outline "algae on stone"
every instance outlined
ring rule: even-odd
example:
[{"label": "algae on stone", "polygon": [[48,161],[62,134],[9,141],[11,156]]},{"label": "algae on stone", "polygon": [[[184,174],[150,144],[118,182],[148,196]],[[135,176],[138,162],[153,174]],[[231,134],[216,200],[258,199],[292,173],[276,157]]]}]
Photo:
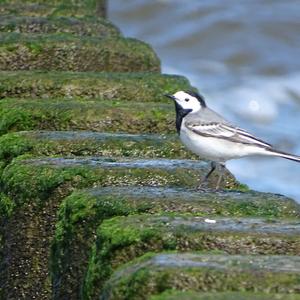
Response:
[{"label": "algae on stone", "polygon": [[83,290],[86,298],[93,299],[105,281],[118,266],[151,251],[157,252],[174,250],[182,252],[193,251],[220,251],[232,254],[279,254],[300,255],[300,228],[298,219],[292,221],[260,219],[256,218],[235,218],[213,217],[215,223],[206,222],[206,217],[188,216],[177,214],[170,216],[162,214],[160,215],[141,215],[126,217],[117,217],[106,220],[100,225],[97,231],[97,237],[90,261]]},{"label": "algae on stone", "polygon": [[10,198],[5,194],[1,192],[0,193],[0,232],[4,225],[4,222],[10,217],[15,207],[15,204],[11,198]]},{"label": "algae on stone", "polygon": [[[216,193],[207,193],[190,190],[150,187],[107,187],[75,192],[64,200],[60,207],[57,225],[51,253],[51,269],[55,299],[60,299],[64,294],[78,298],[82,283],[83,275],[86,270],[90,250],[95,238],[96,227],[104,220],[113,216],[146,213],[150,214],[165,213],[172,214],[176,213],[213,218],[217,216],[243,216],[276,218],[280,217],[293,218],[300,216],[300,206],[293,201],[282,196],[256,192],[240,193],[236,192]],[[144,218],[146,227],[148,217]]]},{"label": "algae on stone", "polygon": [[[11,234],[5,240],[4,254],[6,266],[1,273],[9,277],[5,279],[7,289],[13,294],[16,290],[11,290],[7,287],[14,285],[23,293],[34,293],[38,291],[42,293],[49,293],[50,285],[48,278],[48,261],[51,237],[53,236],[56,219],[56,213],[61,200],[76,188],[99,186],[126,185],[179,186],[195,187],[198,183],[199,178],[209,170],[209,163],[181,160],[174,160],[158,159],[154,160],[99,158],[75,158],[71,159],[51,158],[29,159],[27,153],[27,158],[20,156],[3,170],[1,181],[3,191],[14,203],[13,214],[6,223],[5,230]],[[215,184],[216,177],[212,177],[211,184]],[[40,288],[44,284],[47,288]],[[12,234],[18,231],[18,235]],[[28,235],[28,231],[33,233]],[[28,253],[33,254],[28,257]],[[33,271],[28,273],[28,269]],[[34,282],[38,279],[38,284]]]},{"label": "algae on stone", "polygon": [[300,300],[300,294],[271,294],[251,292],[214,292],[210,293],[190,291],[177,291],[172,289],[164,292],[158,295],[151,296],[149,300]]},{"label": "algae on stone", "polygon": [[12,159],[23,154],[29,154],[32,156],[49,156],[58,155],[70,157],[77,156],[95,156],[118,157],[129,157],[152,158],[158,157],[163,158],[197,158],[193,155],[186,151],[176,135],[151,135],[143,134],[137,135],[129,134],[103,133],[80,131],[26,131],[24,132],[15,132],[6,134],[0,137],[0,161],[5,165],[9,164]]},{"label": "algae on stone", "polygon": [[108,73],[104,72],[100,73],[84,72],[63,72],[19,71],[0,71],[1,78],[0,87],[0,98],[12,98],[47,99],[51,98],[70,99],[76,98],[89,99],[95,99],[140,102],[171,102],[163,95],[166,93],[173,93],[178,90],[192,90],[193,88],[185,77],[172,75],[153,73]]},{"label": "algae on stone", "polygon": [[117,27],[110,22],[103,18],[89,17],[78,18],[74,17],[35,17],[21,16],[7,15],[1,17],[0,22],[0,32],[32,33],[36,34],[45,33],[43,34],[54,33],[67,33],[82,36],[94,36],[100,38],[112,36],[119,36],[120,33]]},{"label": "algae on stone", "polygon": [[172,104],[148,103],[109,101],[102,101],[92,100],[88,101],[74,100],[66,100],[62,101],[59,99],[43,101],[35,100],[5,99],[0,101],[0,135],[13,131],[30,130],[88,130],[100,132],[108,132],[147,133],[175,133],[175,114],[172,108]]},{"label": "algae on stone", "polygon": [[11,14],[15,15],[34,16],[80,16],[78,17],[87,16],[93,16],[106,17],[106,0],[93,0],[75,1],[65,0],[55,1],[39,0],[41,1],[33,0],[26,1],[20,0],[0,0],[0,15],[4,15]]},{"label": "algae on stone", "polygon": [[[11,215],[15,207],[15,205],[11,198],[10,198],[6,195],[4,193],[0,192],[0,266],[3,266],[3,261],[2,263],[3,256],[4,238],[4,225],[7,220]],[[0,299],[2,299],[1,296],[1,286],[0,289]],[[0,277],[0,282],[1,280],[1,275]]]},{"label": "algae on stone", "polygon": [[34,139],[30,138],[27,138],[24,134],[17,132],[16,133],[12,133],[4,135],[0,137],[0,161],[6,164],[7,164],[14,158],[18,156],[26,153],[32,151],[35,143]]},{"label": "algae on stone", "polygon": [[258,292],[270,294],[279,293],[284,294],[297,293],[299,288],[299,280],[300,260],[300,256],[241,256],[219,255],[189,253],[181,254],[163,254],[147,255],[132,262],[116,271],[106,284],[100,298],[108,300],[110,299],[117,300],[122,299],[139,300],[148,299],[149,296],[157,294],[169,289],[174,288],[178,290],[189,290],[205,292],[228,292],[233,291],[242,292],[246,291],[251,292]]},{"label": "algae on stone", "polygon": [[149,45],[136,39],[119,37],[96,38],[92,37],[75,36],[71,34],[62,33],[42,35],[34,34],[2,33],[0,36],[0,69],[9,71],[22,70],[68,71],[127,72],[160,72],[160,62],[158,57]]},{"label": "algae on stone", "polygon": [[[200,176],[204,176],[210,168],[209,163],[201,161],[168,159],[151,159],[91,157],[64,158],[60,157],[54,158],[49,157],[39,158],[25,159],[20,156],[4,169],[2,176],[2,180],[3,190],[9,195],[18,199],[21,204],[24,199],[37,198],[42,200],[46,198],[58,187],[64,184],[68,184],[72,188],[76,187],[80,188],[93,186],[130,185],[171,186],[192,187],[196,187],[199,182]],[[228,174],[225,180],[230,182],[234,186],[236,183],[232,175]],[[210,180],[212,187],[216,182],[218,176],[217,172]]]}]

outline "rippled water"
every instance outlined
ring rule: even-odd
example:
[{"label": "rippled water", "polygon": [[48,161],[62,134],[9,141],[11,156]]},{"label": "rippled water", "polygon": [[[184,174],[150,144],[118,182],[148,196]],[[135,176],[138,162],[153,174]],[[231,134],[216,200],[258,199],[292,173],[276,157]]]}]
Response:
[{"label": "rippled water", "polygon": [[[109,18],[120,27],[125,35],[139,38],[150,43],[155,49],[162,61],[163,73],[184,74],[206,97],[208,104],[227,118],[260,137],[282,150],[300,154],[300,12],[300,0],[289,0],[285,1],[263,0],[240,1],[232,0],[151,0],[109,0]],[[300,201],[300,164],[277,158],[255,158],[229,161],[227,165],[238,179],[257,190],[281,193],[292,197]]]}]

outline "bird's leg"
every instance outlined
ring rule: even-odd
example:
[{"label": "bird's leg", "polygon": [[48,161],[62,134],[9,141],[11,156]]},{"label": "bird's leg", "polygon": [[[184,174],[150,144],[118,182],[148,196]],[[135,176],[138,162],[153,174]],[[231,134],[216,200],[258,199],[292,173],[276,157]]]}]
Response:
[{"label": "bird's leg", "polygon": [[214,172],[217,166],[216,162],[212,161],[211,164],[211,169],[206,175],[204,179],[204,182],[207,182],[212,173]]},{"label": "bird's leg", "polygon": [[216,187],[216,190],[219,190],[221,182],[222,182],[223,177],[225,170],[225,163],[219,163],[220,167],[220,172]]},{"label": "bird's leg", "polygon": [[211,175],[215,170],[217,165],[216,164],[213,160],[211,163],[211,167],[210,171],[206,174],[203,180],[201,180],[199,186],[196,188],[199,189],[203,188],[203,186],[207,183],[209,178]]}]

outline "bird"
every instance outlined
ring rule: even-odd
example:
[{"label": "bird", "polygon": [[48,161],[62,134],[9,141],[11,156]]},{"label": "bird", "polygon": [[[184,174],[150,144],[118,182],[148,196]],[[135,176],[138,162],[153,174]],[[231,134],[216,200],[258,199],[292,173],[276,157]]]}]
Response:
[{"label": "bird", "polygon": [[199,185],[199,190],[206,183],[213,172],[220,166],[221,171],[216,186],[217,191],[220,186],[227,161],[253,155],[260,155],[280,157],[294,161],[300,162],[300,156],[295,155],[281,151],[276,149],[270,144],[242,129],[234,125],[228,121],[219,114],[208,107],[202,94],[192,91],[179,91],[174,94],[165,94],[165,96],[173,100],[175,104],[176,118],[176,129],[183,144],[192,152],[201,158],[211,161],[211,168]]}]

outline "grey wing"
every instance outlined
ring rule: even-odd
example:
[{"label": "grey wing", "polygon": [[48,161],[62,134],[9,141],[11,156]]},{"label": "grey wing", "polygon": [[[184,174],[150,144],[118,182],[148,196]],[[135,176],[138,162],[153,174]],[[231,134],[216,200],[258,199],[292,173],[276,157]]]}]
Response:
[{"label": "grey wing", "polygon": [[247,132],[237,127],[235,127],[228,123],[208,122],[202,122],[188,121],[184,123],[188,129],[197,134],[206,137],[211,137],[228,140],[233,142],[251,145],[254,145],[265,148],[272,148],[271,145],[259,139]]}]

